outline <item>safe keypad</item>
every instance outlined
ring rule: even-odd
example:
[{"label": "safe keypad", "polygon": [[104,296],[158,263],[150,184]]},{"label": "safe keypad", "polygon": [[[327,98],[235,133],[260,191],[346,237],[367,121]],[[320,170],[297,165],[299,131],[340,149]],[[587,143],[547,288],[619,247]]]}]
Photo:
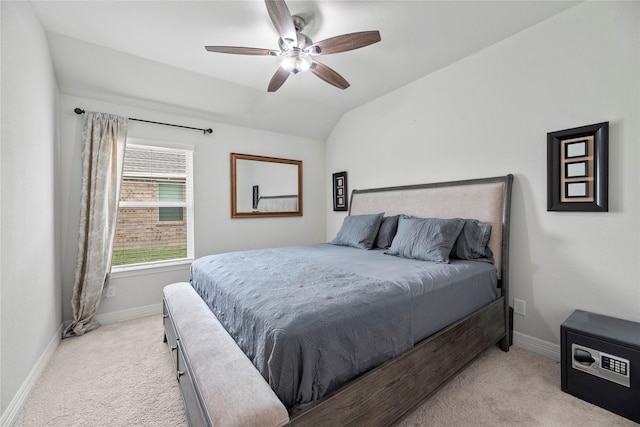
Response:
[{"label": "safe keypad", "polygon": [[626,362],[610,358],[606,356],[602,356],[602,366],[603,368],[622,375],[627,375],[627,366]]}]

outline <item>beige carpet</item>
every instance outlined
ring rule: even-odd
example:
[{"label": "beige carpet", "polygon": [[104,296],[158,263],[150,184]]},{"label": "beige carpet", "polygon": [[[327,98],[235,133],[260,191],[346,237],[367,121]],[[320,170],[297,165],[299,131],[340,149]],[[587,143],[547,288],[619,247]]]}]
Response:
[{"label": "beige carpet", "polygon": [[162,316],[152,316],[101,327],[83,336],[63,339],[28,399],[16,426],[33,427],[56,427],[141,426],[174,427],[187,425],[183,407],[168,347],[163,341]]},{"label": "beige carpet", "polygon": [[[167,346],[162,341],[163,334],[161,316],[153,316],[102,327],[82,337],[66,339],[62,341],[26,403],[16,426],[33,427],[117,426],[186,427],[184,411]],[[560,365],[549,359],[513,346],[508,354],[496,349],[488,350],[434,396],[399,423],[400,427],[429,426],[578,426],[582,427],[621,426],[637,426],[637,424],[560,391]]]}]

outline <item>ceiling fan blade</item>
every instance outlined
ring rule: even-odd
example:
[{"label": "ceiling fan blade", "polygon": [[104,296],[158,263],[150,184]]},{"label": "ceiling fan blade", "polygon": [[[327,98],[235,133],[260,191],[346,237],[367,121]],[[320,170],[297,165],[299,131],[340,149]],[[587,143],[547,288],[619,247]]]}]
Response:
[{"label": "ceiling fan blade", "polygon": [[283,0],[264,0],[270,17],[276,30],[281,38],[288,44],[292,44],[297,42],[297,36],[292,17],[286,4]]},{"label": "ceiling fan blade", "polygon": [[205,46],[205,49],[210,52],[223,53],[231,54],[254,55],[264,55],[277,56],[280,52],[269,49],[257,48],[244,47],[222,46]]},{"label": "ceiling fan blade", "polygon": [[311,68],[311,71],[317,76],[326,82],[334,86],[344,90],[351,85],[339,74],[335,71],[329,67],[319,62],[313,61]]},{"label": "ceiling fan blade", "polygon": [[313,44],[306,49],[310,54],[329,54],[343,52],[356,49],[381,41],[381,39],[379,31],[365,31],[346,34],[326,39]]},{"label": "ceiling fan blade", "polygon": [[271,79],[268,88],[268,92],[274,92],[278,90],[287,79],[289,77],[290,73],[284,69],[278,66],[278,69]]}]

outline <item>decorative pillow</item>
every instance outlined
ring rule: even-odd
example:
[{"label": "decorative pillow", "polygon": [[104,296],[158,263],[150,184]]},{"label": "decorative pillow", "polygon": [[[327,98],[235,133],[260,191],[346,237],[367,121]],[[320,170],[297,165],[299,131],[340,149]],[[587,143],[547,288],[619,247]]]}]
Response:
[{"label": "decorative pillow", "polygon": [[397,231],[398,221],[399,215],[394,215],[396,216],[383,217],[377,236],[375,247],[386,249],[390,247],[395,236]]},{"label": "decorative pillow", "polygon": [[487,245],[490,238],[492,227],[490,224],[486,224],[474,219],[464,219],[464,226],[453,247],[450,256],[453,258],[468,260],[487,258],[493,261],[493,254]]},{"label": "decorative pillow", "polygon": [[353,215],[345,217],[342,225],[336,237],[330,243],[335,245],[350,246],[363,249],[370,249],[372,248],[383,218],[383,213],[377,214]]},{"label": "decorative pillow", "polygon": [[394,255],[402,257],[444,263],[449,263],[449,255],[454,244],[464,225],[464,221],[459,218],[449,219],[427,218],[412,218],[402,215],[399,219],[397,232],[389,249],[386,254]]}]

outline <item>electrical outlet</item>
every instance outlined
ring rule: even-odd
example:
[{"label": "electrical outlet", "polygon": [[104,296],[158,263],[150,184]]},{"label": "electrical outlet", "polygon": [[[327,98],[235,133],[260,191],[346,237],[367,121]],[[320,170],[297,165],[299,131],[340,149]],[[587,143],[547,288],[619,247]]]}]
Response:
[{"label": "electrical outlet", "polygon": [[526,302],[523,300],[518,299],[514,298],[513,301],[514,309],[514,313],[519,315],[526,316]]},{"label": "electrical outlet", "polygon": [[116,286],[114,285],[109,285],[107,289],[107,298],[114,297],[116,294]]}]

